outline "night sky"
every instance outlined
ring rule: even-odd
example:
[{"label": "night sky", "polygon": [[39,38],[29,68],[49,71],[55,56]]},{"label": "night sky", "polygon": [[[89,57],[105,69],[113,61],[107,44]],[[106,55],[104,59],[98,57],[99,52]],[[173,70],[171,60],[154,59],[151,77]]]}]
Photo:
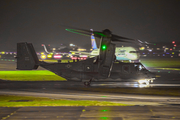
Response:
[{"label": "night sky", "polygon": [[107,28],[111,30],[115,34],[130,38],[139,39],[143,41],[154,42],[163,42],[180,41],[180,0],[0,0],[0,50],[5,49],[16,49],[16,42],[32,42],[36,47],[41,45],[42,43],[47,44],[53,44],[57,45],[63,43],[68,43],[72,42],[80,46],[90,43],[90,37],[83,36],[65,31],[65,27],[61,25],[65,25],[85,29],[93,29],[97,31],[100,31]]}]

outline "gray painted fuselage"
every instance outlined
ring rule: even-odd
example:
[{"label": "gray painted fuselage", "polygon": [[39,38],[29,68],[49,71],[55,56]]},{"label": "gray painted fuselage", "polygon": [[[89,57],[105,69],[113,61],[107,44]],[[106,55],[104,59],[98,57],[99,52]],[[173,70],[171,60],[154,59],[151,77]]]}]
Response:
[{"label": "gray painted fuselage", "polygon": [[67,63],[52,63],[40,62],[40,66],[55,73],[56,74],[69,80],[81,81],[93,79],[94,80],[102,80],[100,79],[107,80],[121,80],[121,81],[125,80],[136,81],[140,79],[150,79],[155,76],[145,68],[143,68],[140,70],[135,67],[140,65],[143,66],[141,63],[136,63],[138,64],[132,63],[126,63],[118,62],[114,62],[113,65],[110,77],[108,78],[106,78],[100,74],[99,75],[98,68],[98,62],[93,58],[91,58],[83,61],[82,61]]}]

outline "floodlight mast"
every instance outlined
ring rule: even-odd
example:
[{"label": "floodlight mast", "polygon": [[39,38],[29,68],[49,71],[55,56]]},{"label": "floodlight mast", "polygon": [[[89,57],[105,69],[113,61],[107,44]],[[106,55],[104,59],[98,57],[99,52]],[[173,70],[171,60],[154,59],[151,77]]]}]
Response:
[{"label": "floodlight mast", "polygon": [[115,58],[114,59],[115,55],[115,44],[111,43],[111,36],[112,36],[110,31],[106,29],[106,30],[103,31],[104,36],[101,37],[100,45],[99,48],[100,48],[99,53],[99,61],[98,70],[100,75],[105,77],[106,78],[110,77],[110,75],[113,63]]}]

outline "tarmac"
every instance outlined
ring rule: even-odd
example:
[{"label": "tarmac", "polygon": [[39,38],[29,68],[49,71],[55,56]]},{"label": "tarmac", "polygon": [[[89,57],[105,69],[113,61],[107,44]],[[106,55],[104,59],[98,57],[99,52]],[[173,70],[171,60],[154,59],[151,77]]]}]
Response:
[{"label": "tarmac", "polygon": [[178,120],[180,119],[180,115],[179,113],[180,109],[179,107],[159,106],[126,106],[110,107],[102,106],[104,107],[94,106],[86,107],[82,106],[78,107],[64,106],[62,107],[21,107],[11,108],[1,107],[0,110],[0,118],[2,118],[2,120]]}]

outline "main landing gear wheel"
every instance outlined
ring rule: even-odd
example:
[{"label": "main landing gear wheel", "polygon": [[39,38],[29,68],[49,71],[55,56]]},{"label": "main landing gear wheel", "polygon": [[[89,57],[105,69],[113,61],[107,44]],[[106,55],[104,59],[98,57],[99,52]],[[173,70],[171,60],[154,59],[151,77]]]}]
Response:
[{"label": "main landing gear wheel", "polygon": [[84,82],[85,87],[86,86],[90,86],[90,82]]},{"label": "main landing gear wheel", "polygon": [[88,82],[84,82],[85,87],[86,86],[90,86],[92,80],[91,78]]}]

